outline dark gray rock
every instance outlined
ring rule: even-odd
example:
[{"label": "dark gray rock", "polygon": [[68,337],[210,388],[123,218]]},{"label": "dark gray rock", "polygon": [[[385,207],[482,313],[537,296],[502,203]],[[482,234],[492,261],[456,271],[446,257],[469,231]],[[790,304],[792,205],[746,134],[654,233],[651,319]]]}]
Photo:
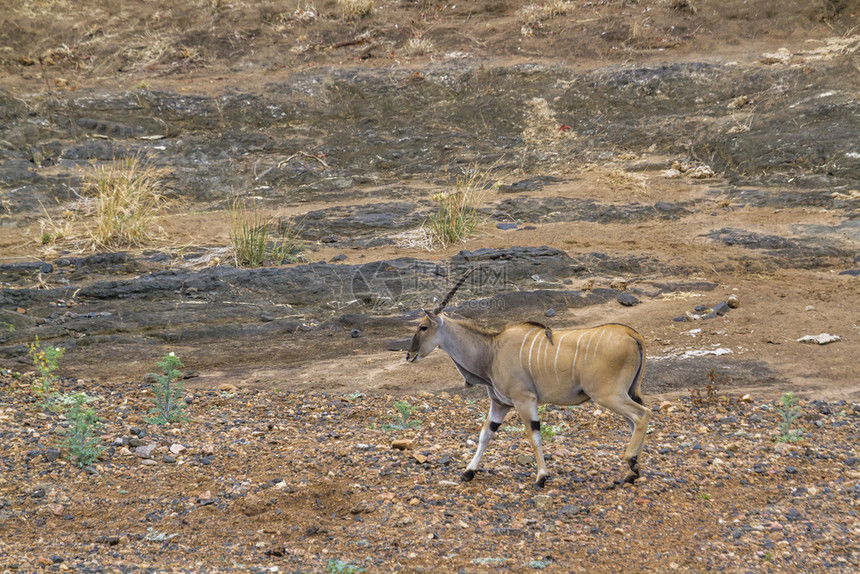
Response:
[{"label": "dark gray rock", "polygon": [[626,293],[621,293],[615,298],[619,303],[624,306],[634,306],[640,303],[638,298],[631,294],[624,292]]}]

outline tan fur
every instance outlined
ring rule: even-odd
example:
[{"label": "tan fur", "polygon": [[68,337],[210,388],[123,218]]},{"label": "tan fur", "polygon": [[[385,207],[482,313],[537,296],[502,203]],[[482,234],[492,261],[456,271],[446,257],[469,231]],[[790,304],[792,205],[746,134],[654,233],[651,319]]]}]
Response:
[{"label": "tan fur", "polygon": [[441,314],[427,313],[415,335],[406,360],[416,362],[439,346],[452,358],[468,384],[487,385],[491,403],[490,414],[481,432],[478,448],[464,475],[464,481],[474,476],[483,453],[493,434],[491,423],[501,424],[510,408],[515,408],[523,422],[537,462],[538,472],[537,484],[542,487],[548,474],[542,451],[540,432],[532,427],[533,421],[539,422],[537,404],[575,405],[590,400],[623,416],[631,426],[632,436],[624,457],[630,469],[623,481],[632,482],[639,476],[639,462],[650,412],[641,402],[639,386],[645,361],[645,342],[637,332],[625,325],[609,324],[593,328],[551,332],[540,323],[521,323],[509,326],[499,332],[491,332]]}]

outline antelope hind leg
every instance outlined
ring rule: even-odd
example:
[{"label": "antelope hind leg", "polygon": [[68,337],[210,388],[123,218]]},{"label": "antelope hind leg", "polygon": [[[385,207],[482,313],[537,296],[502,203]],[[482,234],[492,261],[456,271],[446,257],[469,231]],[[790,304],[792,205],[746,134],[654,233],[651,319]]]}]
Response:
[{"label": "antelope hind leg", "polygon": [[610,397],[597,399],[593,398],[595,402],[620,415],[626,419],[630,425],[632,430],[631,439],[625,452],[624,458],[628,466],[628,470],[625,476],[620,482],[633,484],[640,476],[640,467],[639,462],[651,413],[649,409],[631,399],[626,395],[619,397]]}]

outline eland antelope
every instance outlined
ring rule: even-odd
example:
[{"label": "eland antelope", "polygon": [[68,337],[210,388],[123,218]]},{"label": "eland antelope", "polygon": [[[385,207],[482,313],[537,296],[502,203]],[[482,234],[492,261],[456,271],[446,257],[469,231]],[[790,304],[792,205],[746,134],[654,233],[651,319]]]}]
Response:
[{"label": "eland antelope", "polygon": [[536,487],[542,488],[548,476],[541,444],[538,404],[575,405],[590,400],[624,417],[631,426],[632,436],[624,456],[629,469],[622,482],[633,483],[640,475],[639,460],[650,415],[649,409],[644,406],[639,391],[645,360],[645,345],[642,337],[629,326],[614,324],[552,333],[545,325],[530,322],[509,325],[499,332],[485,330],[465,321],[455,319],[443,314],[444,307],[468,276],[468,271],[433,311],[425,311],[406,357],[408,362],[418,362],[439,346],[448,354],[468,385],[486,385],[491,403],[488,417],[483,426],[475,454],[462,475],[464,481],[473,480],[488,444],[512,407],[516,410],[525,425],[525,431],[533,449],[537,465]]}]

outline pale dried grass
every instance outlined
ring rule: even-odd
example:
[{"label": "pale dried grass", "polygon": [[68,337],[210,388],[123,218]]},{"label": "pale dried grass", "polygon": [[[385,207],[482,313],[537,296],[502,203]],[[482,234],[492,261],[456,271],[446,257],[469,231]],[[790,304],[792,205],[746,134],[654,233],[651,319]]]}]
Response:
[{"label": "pale dried grass", "polygon": [[347,21],[353,21],[364,17],[371,13],[374,7],[373,0],[337,0],[337,12],[340,18]]}]

